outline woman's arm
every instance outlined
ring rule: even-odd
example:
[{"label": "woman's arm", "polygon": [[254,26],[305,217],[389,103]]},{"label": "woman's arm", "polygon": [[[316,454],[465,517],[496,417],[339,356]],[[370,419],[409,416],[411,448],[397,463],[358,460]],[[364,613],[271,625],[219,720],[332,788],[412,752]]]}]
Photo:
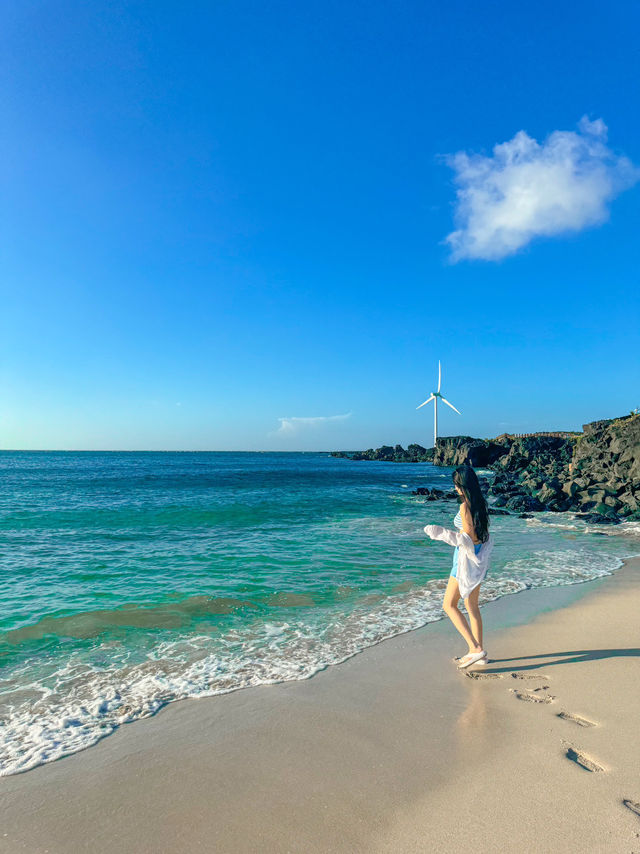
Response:
[{"label": "woman's arm", "polygon": [[431,539],[440,540],[452,546],[459,546],[459,542],[461,535],[457,530],[453,531],[437,525],[426,525],[423,530]]}]

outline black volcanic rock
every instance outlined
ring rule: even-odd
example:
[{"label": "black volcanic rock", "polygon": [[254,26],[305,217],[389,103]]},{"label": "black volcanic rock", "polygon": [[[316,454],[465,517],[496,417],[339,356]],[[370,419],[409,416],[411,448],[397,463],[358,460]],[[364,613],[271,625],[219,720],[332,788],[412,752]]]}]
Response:
[{"label": "black volcanic rock", "polygon": [[406,452],[411,461],[421,462],[428,461],[432,461],[433,457],[433,449],[427,449],[418,444],[413,443],[408,445]]},{"label": "black volcanic rock", "polygon": [[[491,467],[497,472],[489,491],[499,505],[505,505],[515,511],[529,504],[525,512],[542,508],[558,512],[575,509],[594,514],[599,518],[640,518],[640,483],[637,476],[640,465],[640,415],[633,416],[585,425],[583,434],[539,435],[513,438],[510,443],[508,453],[500,457]],[[521,496],[528,496],[535,501],[524,502]],[[510,437],[499,437],[503,443]]]},{"label": "black volcanic rock", "polygon": [[636,515],[640,516],[640,492],[633,493],[628,489],[621,493],[618,497],[622,507],[618,510],[618,514],[622,516]]},{"label": "black volcanic rock", "polygon": [[505,445],[489,440],[477,439],[466,436],[456,436],[452,437],[437,438],[433,461],[435,465],[456,467],[467,463],[477,468],[486,468],[506,453],[509,449]]},{"label": "black volcanic rock", "polygon": [[417,444],[410,444],[406,451],[401,445],[389,446],[384,445],[376,449],[369,449],[365,451],[357,452],[332,452],[331,457],[344,458],[356,461],[412,462],[430,462],[433,458],[433,449],[427,449]]},{"label": "black volcanic rock", "polygon": [[562,512],[566,511],[570,508],[570,504],[568,501],[560,499],[553,499],[546,504],[546,509],[555,512]]},{"label": "black volcanic rock", "polygon": [[454,490],[447,492],[435,488],[431,489],[424,487],[419,487],[410,494],[425,497],[430,501],[441,500],[451,500],[456,498],[457,494]]},{"label": "black volcanic rock", "polygon": [[620,520],[614,515],[602,515],[595,513],[580,513],[576,514],[576,518],[579,518],[588,523],[593,524],[619,524]]},{"label": "black volcanic rock", "polygon": [[506,501],[506,508],[513,512],[519,513],[533,511],[539,511],[545,509],[543,504],[538,499],[533,496],[527,495],[515,495]]},{"label": "black volcanic rock", "polygon": [[[427,449],[419,445],[409,445],[406,451],[399,445],[352,453],[336,452],[333,456],[359,460],[375,460],[395,462],[431,462],[443,466],[457,466],[468,463],[475,467],[491,468],[495,474],[492,481],[481,480],[482,490],[491,497],[494,510],[505,506],[516,513],[527,513],[545,509],[557,512],[573,510],[600,520],[640,519],[640,414],[634,413],[628,416],[584,425],[582,434],[561,433],[520,436],[503,435],[491,440],[462,436],[438,438],[435,449]],[[416,490],[414,494],[424,495],[431,500],[431,491],[423,492]]]},{"label": "black volcanic rock", "polygon": [[[490,486],[490,492],[494,495],[512,494],[520,487],[515,476],[509,475],[505,473],[499,472],[495,476]],[[524,488],[521,489],[524,493]]]},{"label": "black volcanic rock", "polygon": [[570,467],[570,478],[564,488],[571,494],[572,503],[583,510],[595,502],[593,509],[598,513],[601,504],[624,516],[637,516],[640,512],[640,415],[634,414],[621,418],[584,424],[582,435],[576,443],[575,451]]}]

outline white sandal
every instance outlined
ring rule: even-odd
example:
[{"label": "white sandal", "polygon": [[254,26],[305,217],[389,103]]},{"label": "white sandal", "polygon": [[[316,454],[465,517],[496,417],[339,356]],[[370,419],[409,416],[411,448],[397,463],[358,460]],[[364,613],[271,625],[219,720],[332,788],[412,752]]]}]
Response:
[{"label": "white sandal", "polygon": [[[458,665],[458,669],[464,669],[468,667],[472,664],[476,663],[485,658],[486,658],[487,654],[485,650],[481,650],[480,652],[476,653],[470,653],[462,657],[461,661]],[[463,659],[468,657],[469,661],[463,661]]]},{"label": "white sandal", "polygon": [[[489,664],[489,660],[486,652],[485,650],[485,655],[483,658],[476,662],[476,664],[485,665]],[[452,659],[452,660],[457,663],[457,662],[462,661],[460,660],[466,656],[457,656]]]}]

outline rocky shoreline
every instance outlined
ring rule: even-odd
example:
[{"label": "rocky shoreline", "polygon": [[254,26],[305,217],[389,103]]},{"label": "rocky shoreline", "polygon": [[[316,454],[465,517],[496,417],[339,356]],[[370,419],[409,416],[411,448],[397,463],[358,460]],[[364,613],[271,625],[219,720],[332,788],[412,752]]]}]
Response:
[{"label": "rocky shoreline", "polygon": [[[542,433],[523,436],[503,435],[491,440],[462,436],[438,438],[435,448],[428,449],[416,444],[410,444],[406,450],[398,445],[352,453],[334,452],[331,456],[360,460],[395,462],[429,462],[441,466],[456,466],[468,463],[477,468],[486,468],[494,472],[493,478],[483,484],[493,512],[531,513],[544,510],[559,512],[571,510],[587,521],[602,524],[614,524],[627,519],[640,519],[640,414],[634,412],[628,416],[585,424],[582,433]],[[413,493],[434,500],[456,496],[437,490],[418,489]]]}]

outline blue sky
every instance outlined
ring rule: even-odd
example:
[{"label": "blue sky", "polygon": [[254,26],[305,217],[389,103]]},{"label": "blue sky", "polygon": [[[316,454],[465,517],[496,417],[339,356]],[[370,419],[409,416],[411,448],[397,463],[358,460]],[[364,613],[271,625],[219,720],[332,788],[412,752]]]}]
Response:
[{"label": "blue sky", "polygon": [[281,450],[360,448],[395,442],[432,444],[432,412],[415,408],[433,389],[441,358],[444,394],[463,414],[441,411],[441,435],[569,429],[640,406],[639,331],[640,124],[637,39],[640,10],[636,2],[602,3],[350,2],[40,2],[8,0],[0,14],[5,69],[2,86],[2,311],[0,315],[0,448]]}]

